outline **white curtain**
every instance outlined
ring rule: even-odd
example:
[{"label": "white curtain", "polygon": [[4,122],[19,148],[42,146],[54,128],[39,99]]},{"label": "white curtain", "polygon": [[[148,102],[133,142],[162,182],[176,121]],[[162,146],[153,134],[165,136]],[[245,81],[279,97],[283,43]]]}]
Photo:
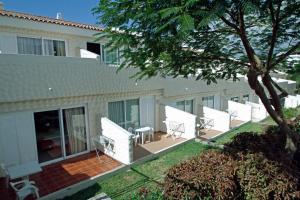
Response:
[{"label": "white curtain", "polygon": [[54,52],[53,41],[51,40],[44,39],[44,54],[47,55],[54,55]]},{"label": "white curtain", "polygon": [[85,117],[84,110],[83,106],[78,108],[65,109],[63,110],[64,118],[64,122],[65,136],[67,136],[68,140],[69,150],[70,151],[66,153],[69,155],[75,154],[87,150],[86,130]]},{"label": "white curtain", "polygon": [[18,51],[19,54],[29,54],[38,55],[42,55],[42,40],[38,38],[33,38],[21,37],[17,37],[17,41]]},{"label": "white curtain", "polygon": [[64,41],[60,41],[54,40],[53,43],[54,44],[55,56],[66,56],[65,46],[65,42]]},{"label": "white curtain", "polygon": [[45,55],[60,56],[66,56],[65,46],[65,42],[64,41],[52,40],[45,39],[43,40],[44,42],[44,53]]}]

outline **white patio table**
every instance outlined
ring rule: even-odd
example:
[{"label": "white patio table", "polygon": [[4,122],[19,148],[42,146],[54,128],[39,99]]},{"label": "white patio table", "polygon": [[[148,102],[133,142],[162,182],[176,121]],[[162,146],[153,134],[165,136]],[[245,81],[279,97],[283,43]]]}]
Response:
[{"label": "white patio table", "polygon": [[22,178],[26,180],[27,179],[29,179],[29,175],[37,173],[43,170],[42,169],[40,166],[37,161],[32,161],[23,164],[12,166],[7,168],[7,172],[9,176],[10,179]]},{"label": "white patio table", "polygon": [[[143,127],[140,128],[136,129],[135,128],[135,132],[142,135],[142,144],[144,144],[144,134],[149,134],[151,130],[151,127],[147,126]],[[149,139],[150,141],[150,137],[148,137]]]}]

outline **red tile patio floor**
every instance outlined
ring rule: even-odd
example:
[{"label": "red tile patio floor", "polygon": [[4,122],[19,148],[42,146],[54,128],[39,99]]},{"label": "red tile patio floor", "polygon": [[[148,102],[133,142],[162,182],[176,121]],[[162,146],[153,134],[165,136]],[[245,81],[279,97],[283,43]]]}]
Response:
[{"label": "red tile patio floor", "polygon": [[[112,170],[122,165],[121,163],[104,154],[100,154],[100,159],[97,157],[95,152],[91,152],[83,155],[78,156],[56,163],[52,164],[42,167],[42,172],[35,174],[30,176],[30,180],[35,181],[38,188],[40,196],[44,196],[77,183],[81,181],[85,180]],[[15,199],[14,192],[10,189],[5,189],[5,181],[1,179],[0,184],[0,200],[6,200]]]}]

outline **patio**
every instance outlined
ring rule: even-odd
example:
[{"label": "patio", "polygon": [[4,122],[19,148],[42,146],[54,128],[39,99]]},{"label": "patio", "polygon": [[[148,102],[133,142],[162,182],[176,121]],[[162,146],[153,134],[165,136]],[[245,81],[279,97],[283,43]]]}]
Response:
[{"label": "patio", "polygon": [[148,138],[146,139],[144,144],[139,144],[136,146],[134,146],[133,157],[134,161],[149,155],[154,154],[164,149],[168,148],[172,146],[183,142],[187,140],[181,137],[174,139],[170,136],[171,137],[165,137],[166,135],[166,133],[162,132],[155,132],[154,137],[154,141],[149,141]]},{"label": "patio", "polygon": [[205,128],[206,129],[200,129],[199,131],[198,138],[204,140],[208,140],[213,138],[222,133],[223,132],[212,129],[209,129]]},{"label": "patio", "polygon": [[[122,164],[101,152],[99,160],[95,152],[91,152],[86,154],[78,156],[56,163],[52,164],[42,167],[43,171],[34,175],[30,176],[30,180],[35,181],[37,186],[39,189],[39,193],[41,197],[75,184],[110,171],[120,166]],[[5,199],[9,200],[12,199],[16,199],[13,189],[5,189],[5,180],[1,178],[0,185],[0,193],[1,199]]]},{"label": "patio", "polygon": [[234,119],[230,121],[230,128],[234,128],[239,126],[244,123],[245,123],[245,122],[241,120]]}]

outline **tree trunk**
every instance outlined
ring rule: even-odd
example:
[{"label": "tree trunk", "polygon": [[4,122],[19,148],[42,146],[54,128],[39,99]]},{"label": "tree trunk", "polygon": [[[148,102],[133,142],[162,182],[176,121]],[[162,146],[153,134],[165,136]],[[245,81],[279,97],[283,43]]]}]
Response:
[{"label": "tree trunk", "polygon": [[264,84],[268,90],[272,98],[274,103],[274,109],[272,106],[261,83],[258,80],[258,73],[254,70],[249,70],[248,75],[247,73],[248,81],[250,86],[260,98],[267,111],[273,120],[278,124],[279,128],[279,133],[284,135],[285,141],[285,148],[286,152],[290,158],[292,160],[293,156],[297,149],[298,141],[298,136],[292,131],[282,113],[282,107],[279,101],[279,98],[277,94],[272,85],[268,82],[270,77],[267,77],[264,81],[264,77],[263,80]]}]

